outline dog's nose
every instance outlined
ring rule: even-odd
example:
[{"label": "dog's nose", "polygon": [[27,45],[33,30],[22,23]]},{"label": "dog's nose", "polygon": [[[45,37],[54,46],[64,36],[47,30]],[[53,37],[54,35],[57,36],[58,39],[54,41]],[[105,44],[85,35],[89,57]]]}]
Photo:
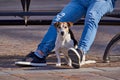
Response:
[{"label": "dog's nose", "polygon": [[62,37],[64,34],[63,30],[61,33]]}]

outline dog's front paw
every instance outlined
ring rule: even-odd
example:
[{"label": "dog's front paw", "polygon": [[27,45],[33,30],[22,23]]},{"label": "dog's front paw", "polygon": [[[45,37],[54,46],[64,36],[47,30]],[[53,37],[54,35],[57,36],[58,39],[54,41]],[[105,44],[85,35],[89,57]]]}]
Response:
[{"label": "dog's front paw", "polygon": [[58,63],[55,65],[60,67],[61,65],[61,63]]},{"label": "dog's front paw", "polygon": [[72,67],[72,63],[68,63],[67,65],[71,67]]}]

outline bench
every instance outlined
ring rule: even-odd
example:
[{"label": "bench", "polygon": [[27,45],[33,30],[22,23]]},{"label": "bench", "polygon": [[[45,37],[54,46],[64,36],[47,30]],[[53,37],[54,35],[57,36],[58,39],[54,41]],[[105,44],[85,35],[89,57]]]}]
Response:
[{"label": "bench", "polygon": [[[32,23],[30,22],[34,22],[34,24],[37,22],[43,22],[43,20],[29,20],[29,16],[54,16],[59,12],[61,11],[55,10],[41,10],[33,11],[29,11],[30,3],[31,5],[31,0],[21,0],[21,4],[23,9],[23,11],[14,11],[16,10],[10,11],[11,10],[7,11],[9,10],[5,11],[0,11],[0,16],[19,16],[23,18],[25,20],[0,20],[0,24],[8,24],[12,23],[16,24],[20,23],[18,24],[22,23],[20,24],[25,24],[26,25]],[[109,13],[104,16],[115,17],[120,18],[120,10],[116,9],[111,13]],[[120,24],[119,21],[120,20],[113,20],[115,21],[111,20],[102,20],[100,21],[104,24],[105,22],[105,24],[109,22],[109,24],[115,24],[113,25],[118,24],[116,25]],[[49,23],[52,21],[50,20],[46,20],[46,22],[45,21],[44,19],[44,23],[47,23],[47,22]],[[79,22],[77,24],[83,23],[81,24],[85,23],[83,22],[84,20],[83,19],[81,20],[82,22],[77,21]],[[8,23],[5,23],[6,22]]]}]

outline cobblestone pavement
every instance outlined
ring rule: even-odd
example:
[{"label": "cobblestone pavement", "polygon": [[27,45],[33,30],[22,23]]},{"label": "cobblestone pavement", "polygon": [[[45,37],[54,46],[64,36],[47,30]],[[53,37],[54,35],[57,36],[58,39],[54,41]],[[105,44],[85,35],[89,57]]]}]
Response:
[{"label": "cobblestone pavement", "polygon": [[120,80],[120,67],[115,67],[109,68],[111,67],[101,68],[97,68],[93,67],[95,68],[89,68],[73,69],[55,69],[49,70],[51,69],[43,70],[39,69],[41,68],[25,68],[19,69],[21,68],[17,69],[0,69],[0,80],[9,80],[7,79],[12,80]]},{"label": "cobblestone pavement", "polygon": [[[31,51],[34,51],[37,47],[37,46],[42,39],[44,35],[49,27],[48,25],[35,25],[37,26],[31,25],[26,27],[22,25],[14,25],[8,26],[4,25],[0,25],[0,80],[46,80],[120,80],[120,62],[103,63],[102,61],[102,57],[106,46],[111,39],[116,33],[120,32],[120,26],[107,25],[100,25],[94,42],[88,55],[87,54],[87,59],[92,59],[97,61],[97,63],[95,64],[91,64],[82,66],[82,68],[78,69],[73,69],[64,64],[64,59],[62,59],[63,64],[62,67],[57,67],[55,66],[56,60],[56,58],[54,54],[51,54],[47,59],[47,64],[49,64],[45,67],[19,67],[14,64],[14,62],[21,59],[27,54]],[[40,10],[44,8],[44,9],[49,10],[60,9],[70,0],[66,0],[66,1],[63,5],[64,0],[59,1],[59,2],[55,0],[49,2],[48,0],[45,0],[45,4],[43,1],[42,3],[34,0],[34,1],[31,2],[32,7],[30,7],[30,10]],[[1,0],[0,3],[0,10],[22,10],[20,2],[19,3],[15,0],[11,0],[11,2],[10,3],[2,4],[5,3],[5,0]],[[75,25],[72,29],[74,33],[77,40],[79,40],[80,37],[83,29],[83,25]],[[19,17],[2,17],[1,15],[0,19],[22,19]],[[30,19],[39,19],[42,17],[30,17]],[[119,8],[119,3],[117,3],[117,8]],[[59,6],[54,4],[60,4]],[[46,19],[51,17],[45,17]]]},{"label": "cobblestone pavement", "polygon": [[[13,25],[15,26],[0,26],[0,63],[1,61],[0,66],[5,67],[14,67],[14,61],[18,60],[22,58],[31,51],[34,51],[37,47],[37,46],[42,39],[47,30],[49,26],[50,25],[41,25],[36,26],[32,25],[27,27],[23,26]],[[100,25],[94,43],[91,48],[90,51],[87,56],[88,59],[93,59],[98,61],[98,64],[93,65],[102,67],[103,66],[115,66],[119,65],[118,62],[114,63],[116,62],[112,63],[115,65],[110,64],[106,64],[102,63],[102,57],[106,47],[108,43],[114,35],[120,31],[120,26],[108,26]],[[75,25],[72,29],[74,33],[77,40],[79,40],[79,38],[83,30],[83,26],[81,25]],[[55,61],[51,59],[53,55],[52,55],[48,57],[48,61]],[[5,65],[2,64],[6,63],[5,64]]]},{"label": "cobblestone pavement", "polygon": [[[56,58],[54,54],[52,54],[47,58],[47,62],[48,66],[44,67],[21,67],[15,66],[14,62],[21,59],[27,54],[31,51],[34,51],[39,43],[41,41],[49,26],[48,25],[44,25],[36,26],[32,25],[27,27],[23,26],[13,25],[15,26],[0,26],[0,80],[16,80],[14,79],[21,80],[45,80],[120,80],[120,62],[103,63],[102,61],[102,57],[106,46],[110,40],[115,34],[119,32],[120,28],[119,26],[108,26],[100,25],[96,38],[94,42],[88,55],[87,54],[87,59],[92,59],[97,60],[97,63],[95,64],[84,65],[81,69],[73,69],[64,64],[64,59],[62,59],[63,64],[62,67],[57,67],[55,66],[56,60]],[[79,41],[79,37],[81,34],[82,30],[83,30],[83,26],[81,25],[75,25],[72,29],[74,33],[75,34],[80,34],[80,35],[76,35],[75,36]]]}]

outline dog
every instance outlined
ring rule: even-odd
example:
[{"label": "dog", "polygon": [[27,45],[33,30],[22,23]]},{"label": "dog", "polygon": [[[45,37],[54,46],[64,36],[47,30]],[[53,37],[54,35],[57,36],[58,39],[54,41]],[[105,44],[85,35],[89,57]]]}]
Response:
[{"label": "dog", "polygon": [[[71,48],[73,48],[77,49],[78,47],[78,43],[74,36],[74,35],[71,29],[69,28],[73,26],[73,23],[71,22],[57,22],[55,23],[54,24],[55,28],[56,26],[57,32],[57,38],[56,39],[54,51],[55,51],[57,59],[57,63],[56,66],[61,66],[61,62],[60,53],[62,49],[67,50]],[[87,64],[96,63],[96,61],[94,60],[87,60],[86,62],[85,58],[86,60],[86,56],[87,55],[83,54],[82,60],[80,64],[80,66]],[[65,57],[65,59],[67,63],[70,67],[72,67],[71,63],[71,59],[69,58],[68,53],[63,53]]]},{"label": "dog", "polygon": [[[72,30],[69,28],[74,25],[73,24],[72,22],[57,22],[55,23],[54,24],[55,28],[56,26],[57,32],[57,38],[56,39],[54,51],[55,51],[57,59],[58,60],[56,66],[61,66],[61,62],[60,53],[62,49],[67,50],[70,48],[77,48],[78,43],[77,42],[77,41],[74,36]],[[68,56],[68,53],[63,53],[66,61],[69,66],[71,66],[71,60]]]}]

